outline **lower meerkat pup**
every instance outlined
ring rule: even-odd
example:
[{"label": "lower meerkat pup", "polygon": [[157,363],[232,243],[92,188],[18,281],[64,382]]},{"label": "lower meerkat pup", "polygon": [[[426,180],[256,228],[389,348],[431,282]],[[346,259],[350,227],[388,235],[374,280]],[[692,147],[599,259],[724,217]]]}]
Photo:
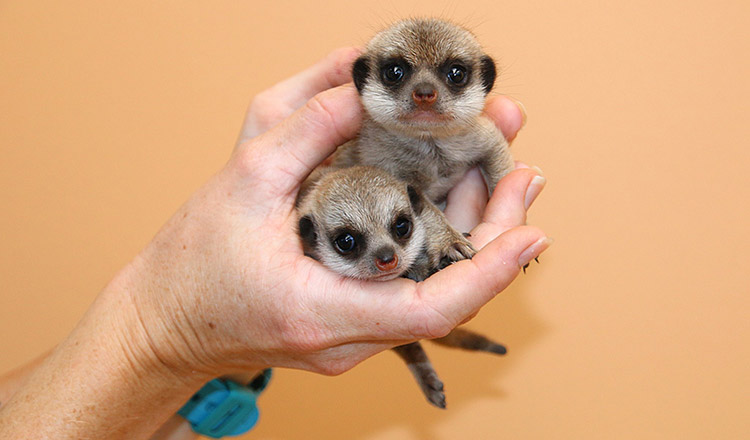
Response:
[{"label": "lower meerkat pup", "polygon": [[438,19],[407,19],[396,23],[375,35],[367,45],[363,53],[354,63],[352,75],[366,114],[358,137],[339,148],[332,161],[333,168],[342,168],[354,165],[367,165],[380,167],[413,186],[434,203],[443,203],[448,192],[471,167],[479,166],[491,194],[501,177],[515,167],[507,142],[491,120],[482,115],[486,96],[493,88],[496,76],[495,62],[482,49],[471,32],[457,25]]},{"label": "lower meerkat pup", "polygon": [[[299,230],[305,254],[319,261],[332,270],[346,276],[362,279],[383,280],[405,277],[420,281],[453,262],[470,258],[475,254],[475,250],[465,237],[450,226],[442,212],[417,190],[379,168],[358,166],[327,173],[305,190],[298,199]],[[393,348],[407,364],[429,402],[438,407],[445,408],[443,385],[419,342]],[[504,354],[506,348],[478,334],[463,329],[455,329],[448,335],[434,341],[444,345],[472,350]]]}]

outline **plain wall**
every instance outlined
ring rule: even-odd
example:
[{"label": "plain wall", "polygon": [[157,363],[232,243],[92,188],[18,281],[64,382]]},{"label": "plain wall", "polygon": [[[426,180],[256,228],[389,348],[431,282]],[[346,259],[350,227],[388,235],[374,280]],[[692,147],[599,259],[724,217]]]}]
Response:
[{"label": "plain wall", "polygon": [[748,1],[456,1],[262,2],[45,1],[0,1],[0,370],[5,371],[34,357],[64,338],[105,283],[144,246],[173,211],[227,160],[251,96],[317,61],[335,47],[361,44],[388,22],[411,15],[437,15],[470,26],[502,69],[495,90],[521,100],[529,111],[528,123],[512,146],[515,158],[543,168],[549,184],[530,212],[529,222],[543,227],[556,242],[530,270],[488,306],[468,326],[503,341],[510,350],[505,358],[426,347],[446,385],[448,409],[442,412],[427,405],[404,365],[392,352],[382,353],[337,378],[281,369],[261,401],[262,422],[247,438],[264,439],[629,439],[745,438],[750,432],[750,315],[749,213],[750,7]]}]

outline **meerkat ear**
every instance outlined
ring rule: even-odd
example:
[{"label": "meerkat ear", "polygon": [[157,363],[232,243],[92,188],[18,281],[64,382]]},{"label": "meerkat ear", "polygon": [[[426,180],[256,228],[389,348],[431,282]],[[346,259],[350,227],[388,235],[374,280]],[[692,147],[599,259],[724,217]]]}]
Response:
[{"label": "meerkat ear", "polygon": [[491,57],[484,55],[480,60],[480,75],[485,94],[488,94],[493,88],[496,77],[496,66],[494,61]]},{"label": "meerkat ear", "polygon": [[423,197],[420,192],[418,192],[415,188],[410,185],[407,186],[407,191],[412,208],[414,212],[418,215],[422,213],[424,206],[424,201]]},{"label": "meerkat ear", "polygon": [[315,226],[310,216],[306,215],[301,217],[299,221],[299,234],[302,239],[305,250],[306,251],[314,248],[316,239],[317,239],[317,234],[315,230]]},{"label": "meerkat ear", "polygon": [[356,87],[359,93],[361,94],[366,81],[367,77],[369,73],[369,60],[365,56],[361,56],[353,63],[352,74],[353,80]]}]

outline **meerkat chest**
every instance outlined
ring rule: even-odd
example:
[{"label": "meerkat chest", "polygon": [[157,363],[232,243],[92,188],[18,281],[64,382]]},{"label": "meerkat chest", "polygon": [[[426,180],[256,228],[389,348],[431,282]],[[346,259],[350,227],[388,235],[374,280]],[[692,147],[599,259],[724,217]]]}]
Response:
[{"label": "meerkat chest", "polygon": [[430,199],[434,201],[442,201],[447,193],[470,168],[476,164],[481,155],[474,151],[468,146],[454,140],[406,139],[391,139],[387,142],[378,142],[372,144],[362,152],[361,157],[366,164],[384,168],[397,177],[408,182],[423,192]]},{"label": "meerkat chest", "polygon": [[488,144],[476,130],[453,136],[438,138],[422,138],[407,136],[385,130],[366,119],[359,137],[350,148],[346,148],[338,162],[339,166],[349,166],[356,164],[375,166],[384,169],[422,191],[428,198],[436,202],[442,202],[447,193],[469,169],[482,161],[488,150]]},{"label": "meerkat chest", "polygon": [[436,201],[444,198],[447,193],[480,158],[482,154],[458,139],[449,138],[436,140],[428,139],[415,141],[411,146],[417,152],[418,158],[412,162],[412,173],[419,176],[425,184],[422,189],[429,198]]}]

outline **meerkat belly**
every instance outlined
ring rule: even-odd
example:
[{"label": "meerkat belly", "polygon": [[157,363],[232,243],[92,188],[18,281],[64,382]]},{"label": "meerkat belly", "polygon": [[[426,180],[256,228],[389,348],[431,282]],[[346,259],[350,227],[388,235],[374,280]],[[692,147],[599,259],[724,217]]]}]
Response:
[{"label": "meerkat belly", "polygon": [[445,139],[443,140],[435,140],[423,141],[423,147],[422,151],[429,152],[422,164],[426,167],[425,172],[429,173],[429,178],[424,180],[429,183],[421,189],[428,198],[437,203],[442,203],[450,189],[454,187],[470,168],[476,165],[481,156],[477,151],[472,149],[473,145],[466,144],[456,139]]},{"label": "meerkat belly", "polygon": [[494,136],[485,136],[483,129],[471,130],[458,135],[439,139],[429,138],[415,138],[387,131],[367,118],[358,138],[342,146],[334,157],[333,164],[334,168],[344,168],[356,165],[374,166],[385,170],[400,179],[407,182],[424,193],[426,197],[436,203],[442,203],[450,189],[457,184],[469,169],[482,162],[490,148],[489,144],[494,140]]},{"label": "meerkat belly", "polygon": [[403,154],[398,157],[384,155],[368,165],[378,166],[387,170],[393,175],[406,182],[423,192],[427,198],[436,203],[442,202],[451,188],[459,181],[469,168],[470,164],[460,161],[455,161],[434,152],[426,155],[418,151],[413,154]]}]

